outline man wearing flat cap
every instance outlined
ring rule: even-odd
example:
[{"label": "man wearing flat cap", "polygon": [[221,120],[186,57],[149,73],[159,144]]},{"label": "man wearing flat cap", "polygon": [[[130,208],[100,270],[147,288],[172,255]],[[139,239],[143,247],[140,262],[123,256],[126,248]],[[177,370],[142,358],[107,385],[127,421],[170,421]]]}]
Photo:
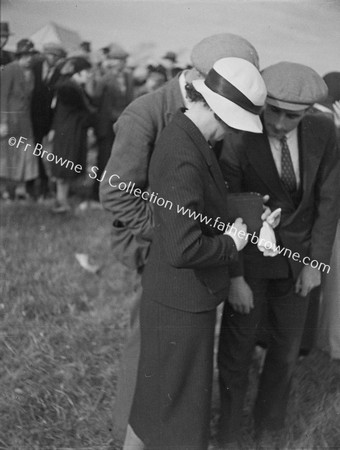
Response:
[{"label": "man wearing flat cap", "polygon": [[[249,61],[258,67],[258,56],[256,50],[248,41],[237,35],[225,33],[211,36],[204,39],[193,48],[191,56],[193,69],[181,73],[155,92],[139,97],[126,108],[115,125],[114,130],[116,135],[110,159],[106,167],[106,175],[100,183],[101,200],[105,208],[113,214],[112,245],[113,251],[118,260],[128,267],[136,270],[139,278],[147,259],[153,232],[153,211],[151,203],[113,188],[108,179],[113,173],[119,176],[118,182],[135,183],[135,187],[144,191],[148,189],[148,169],[150,158],[159,135],[178,109],[182,107],[190,108],[190,103],[185,92],[185,84],[206,75],[216,61],[224,57],[239,57]],[[141,291],[140,286],[131,302],[131,319],[129,337],[122,359],[120,376],[116,395],[114,433],[115,437],[124,439],[135,387],[140,347],[139,310]]]},{"label": "man wearing flat cap", "polygon": [[[33,128],[35,143],[42,143],[44,138],[49,132],[51,127],[53,115],[52,102],[55,92],[55,87],[60,75],[61,67],[66,56],[66,52],[60,44],[51,42],[43,45],[43,58],[39,58],[33,65],[34,80],[35,80],[31,106],[31,111]],[[48,178],[41,158],[38,158],[39,162],[39,179],[40,183],[39,190],[39,194],[43,197],[47,195],[48,187]]]},{"label": "man wearing flat cap", "polygon": [[301,64],[282,62],[264,69],[262,73],[268,92],[266,106],[263,114],[264,134],[242,133],[225,142],[220,161],[223,173],[231,192],[255,192],[271,196],[268,204],[271,209],[282,208],[281,225],[275,230],[277,242],[284,251],[271,258],[264,257],[255,244],[249,243],[243,251],[243,275],[233,278],[229,298],[224,310],[221,329],[218,360],[222,411],[219,428],[220,441],[226,446],[238,440],[240,431],[242,412],[247,385],[248,372],[256,339],[256,331],[265,313],[269,332],[268,350],[260,380],[254,412],[255,430],[258,436],[268,435],[278,437],[283,429],[293,371],[298,354],[307,310],[310,291],[320,284],[322,270],[327,273],[338,215],[340,167],[334,127],[332,121],[322,115],[309,113],[311,106],[327,96],[327,88],[323,80],[314,70]]}]

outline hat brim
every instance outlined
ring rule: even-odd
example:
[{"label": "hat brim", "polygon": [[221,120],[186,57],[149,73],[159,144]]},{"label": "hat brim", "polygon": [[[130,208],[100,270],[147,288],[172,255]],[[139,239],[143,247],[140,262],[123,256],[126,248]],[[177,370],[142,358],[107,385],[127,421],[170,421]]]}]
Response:
[{"label": "hat brim", "polygon": [[267,97],[266,102],[268,104],[284,110],[293,111],[303,111],[312,106],[312,104],[307,104],[293,103],[284,101],[269,97]]},{"label": "hat brim", "polygon": [[262,123],[258,115],[249,112],[239,106],[235,103],[222,96],[217,94],[207,87],[203,80],[194,80],[192,83],[195,89],[202,95],[209,106],[218,117],[229,126],[236,129],[246,131],[257,133],[262,133],[263,129]]},{"label": "hat brim", "polygon": [[66,52],[61,52],[61,51],[59,52],[55,50],[44,50],[41,52],[45,55],[49,55],[48,54],[58,57],[64,57],[66,56]]},{"label": "hat brim", "polygon": [[32,55],[32,56],[37,54],[40,52],[36,50],[31,50],[29,51],[18,51],[15,53],[17,56],[26,55]]}]

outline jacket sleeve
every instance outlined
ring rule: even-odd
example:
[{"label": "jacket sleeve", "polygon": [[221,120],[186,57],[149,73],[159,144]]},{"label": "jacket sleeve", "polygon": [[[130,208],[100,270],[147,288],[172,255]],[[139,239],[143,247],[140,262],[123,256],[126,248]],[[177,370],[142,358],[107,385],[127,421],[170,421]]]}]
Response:
[{"label": "jacket sleeve", "polygon": [[205,217],[206,212],[204,203],[213,199],[205,199],[204,184],[203,180],[208,176],[206,163],[198,158],[198,151],[195,147],[189,152],[186,143],[176,142],[175,136],[168,136],[166,140],[162,139],[155,152],[159,151],[162,153],[157,155],[156,164],[149,172],[153,174],[151,180],[152,189],[156,191],[163,198],[172,202],[172,207],[156,206],[156,226],[160,228],[162,245],[164,250],[164,255],[169,264],[178,268],[189,268],[202,269],[213,267],[226,266],[239,257],[233,238],[222,234],[210,235],[205,234],[199,219],[195,219],[187,214],[183,214],[179,209],[192,211]]},{"label": "jacket sleeve", "polygon": [[340,191],[339,187],[340,173],[340,151],[336,142],[336,138],[335,129],[332,122],[328,121],[330,126],[326,133],[329,137],[327,142],[326,147],[318,172],[315,190],[315,200],[317,205],[315,222],[312,229],[310,253],[311,260],[316,260],[322,263],[328,264],[330,259],[333,244],[339,215],[340,203]]},{"label": "jacket sleeve", "polygon": [[[114,126],[115,138],[110,158],[107,164],[105,176],[100,186],[100,198],[104,207],[113,214],[115,221],[120,223],[120,226],[125,227],[131,233],[137,236],[141,236],[145,239],[150,240],[152,235],[153,221],[152,207],[150,203],[116,187],[119,183],[135,183],[135,187],[145,191],[148,186],[148,168],[151,155],[158,132],[157,125],[150,102],[149,95],[136,100],[126,108]],[[163,114],[160,110],[157,114]]]}]

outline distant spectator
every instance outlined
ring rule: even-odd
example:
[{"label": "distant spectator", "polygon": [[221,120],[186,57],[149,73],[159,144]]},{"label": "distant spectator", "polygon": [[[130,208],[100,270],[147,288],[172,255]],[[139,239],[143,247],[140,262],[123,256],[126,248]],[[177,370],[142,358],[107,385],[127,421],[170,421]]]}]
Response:
[{"label": "distant spectator", "polygon": [[[98,110],[95,130],[97,138],[98,147],[97,166],[97,180],[100,180],[102,174],[110,155],[114,137],[113,125],[117,120],[122,112],[133,99],[133,80],[131,71],[126,68],[126,61],[129,54],[116,44],[111,44],[102,65],[104,74],[98,81],[94,93],[95,100]],[[93,194],[94,200],[98,200],[99,181],[95,181],[93,187]]]},{"label": "distant spectator", "polygon": [[178,73],[182,71],[182,67],[181,69],[177,64],[177,55],[176,53],[172,51],[168,51],[163,57],[161,63],[164,67],[166,69],[167,79],[168,80],[169,80],[177,75]]},{"label": "distant spectator", "polygon": [[[31,119],[31,101],[34,84],[34,78],[32,70],[32,56],[37,53],[32,42],[27,39],[22,39],[17,43],[16,60],[6,65],[0,73],[1,79],[1,108],[0,135],[7,138],[1,142],[0,166],[0,177],[17,182],[15,193],[16,198],[27,198],[28,195],[25,182],[38,178],[38,161],[37,157],[33,155],[33,133]],[[8,146],[7,137],[14,137],[18,143],[21,136],[25,143],[16,148]]]},{"label": "distant spectator", "polygon": [[[53,210],[56,213],[63,213],[69,211],[70,207],[68,201],[68,197],[71,180],[85,172],[86,167],[87,149],[87,131],[92,123],[94,109],[91,103],[91,99],[89,94],[86,90],[87,83],[90,76],[91,65],[85,57],[73,57],[66,60],[65,64],[62,70],[63,77],[57,85],[57,105],[52,127],[54,131],[54,143],[53,152],[55,155],[72,162],[70,166],[58,164],[51,164],[51,170],[52,174],[56,179],[57,193],[56,204]],[[82,166],[77,170],[73,169],[78,165]]]},{"label": "distant spectator", "polygon": [[135,93],[135,98],[141,95],[152,92],[159,88],[167,82],[167,76],[166,71],[164,67],[160,65],[156,66],[149,65],[147,68],[147,74],[146,79],[143,85],[138,88]]},{"label": "distant spectator", "polygon": [[[66,52],[63,47],[56,43],[48,43],[43,46],[43,58],[34,62],[33,67],[34,78],[35,80],[32,101],[32,120],[34,137],[35,143],[42,143],[44,138],[49,132],[51,128],[53,116],[52,100],[55,94],[55,87],[57,82],[60,77],[60,73],[61,67],[66,56]],[[39,157],[39,176],[40,182],[39,191],[39,195],[46,197],[48,190],[48,177],[42,159]]]},{"label": "distant spectator", "polygon": [[86,56],[85,57],[91,54],[91,43],[88,41],[82,41],[80,45],[80,49],[82,53],[82,56]]},{"label": "distant spectator", "polygon": [[8,41],[9,37],[13,33],[10,33],[9,26],[8,22],[0,22],[0,66],[4,66],[8,64],[13,61],[13,57],[11,53],[7,51],[3,50]]}]

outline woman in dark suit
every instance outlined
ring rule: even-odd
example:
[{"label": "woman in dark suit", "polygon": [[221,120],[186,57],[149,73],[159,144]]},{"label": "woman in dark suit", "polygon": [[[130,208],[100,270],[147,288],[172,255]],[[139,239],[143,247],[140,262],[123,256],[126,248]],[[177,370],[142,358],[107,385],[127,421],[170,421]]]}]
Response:
[{"label": "woman in dark suit", "polygon": [[206,449],[208,444],[213,365],[213,349],[216,308],[227,296],[229,281],[228,272],[230,265],[237,262],[238,252],[246,245],[246,227],[239,218],[228,229],[227,190],[213,148],[214,144],[223,138],[230,128],[261,132],[262,126],[258,116],[267,96],[264,83],[257,69],[247,61],[237,58],[224,58],[216,63],[205,80],[195,80],[192,86],[186,86],[191,108],[185,111],[179,111],[163,132],[154,151],[150,165],[150,186],[155,198],[155,231],[148,261],[143,274],[143,291],[141,313],[141,351],[137,385],[124,448],[129,450],[145,447],[155,449],[174,448]]}]

